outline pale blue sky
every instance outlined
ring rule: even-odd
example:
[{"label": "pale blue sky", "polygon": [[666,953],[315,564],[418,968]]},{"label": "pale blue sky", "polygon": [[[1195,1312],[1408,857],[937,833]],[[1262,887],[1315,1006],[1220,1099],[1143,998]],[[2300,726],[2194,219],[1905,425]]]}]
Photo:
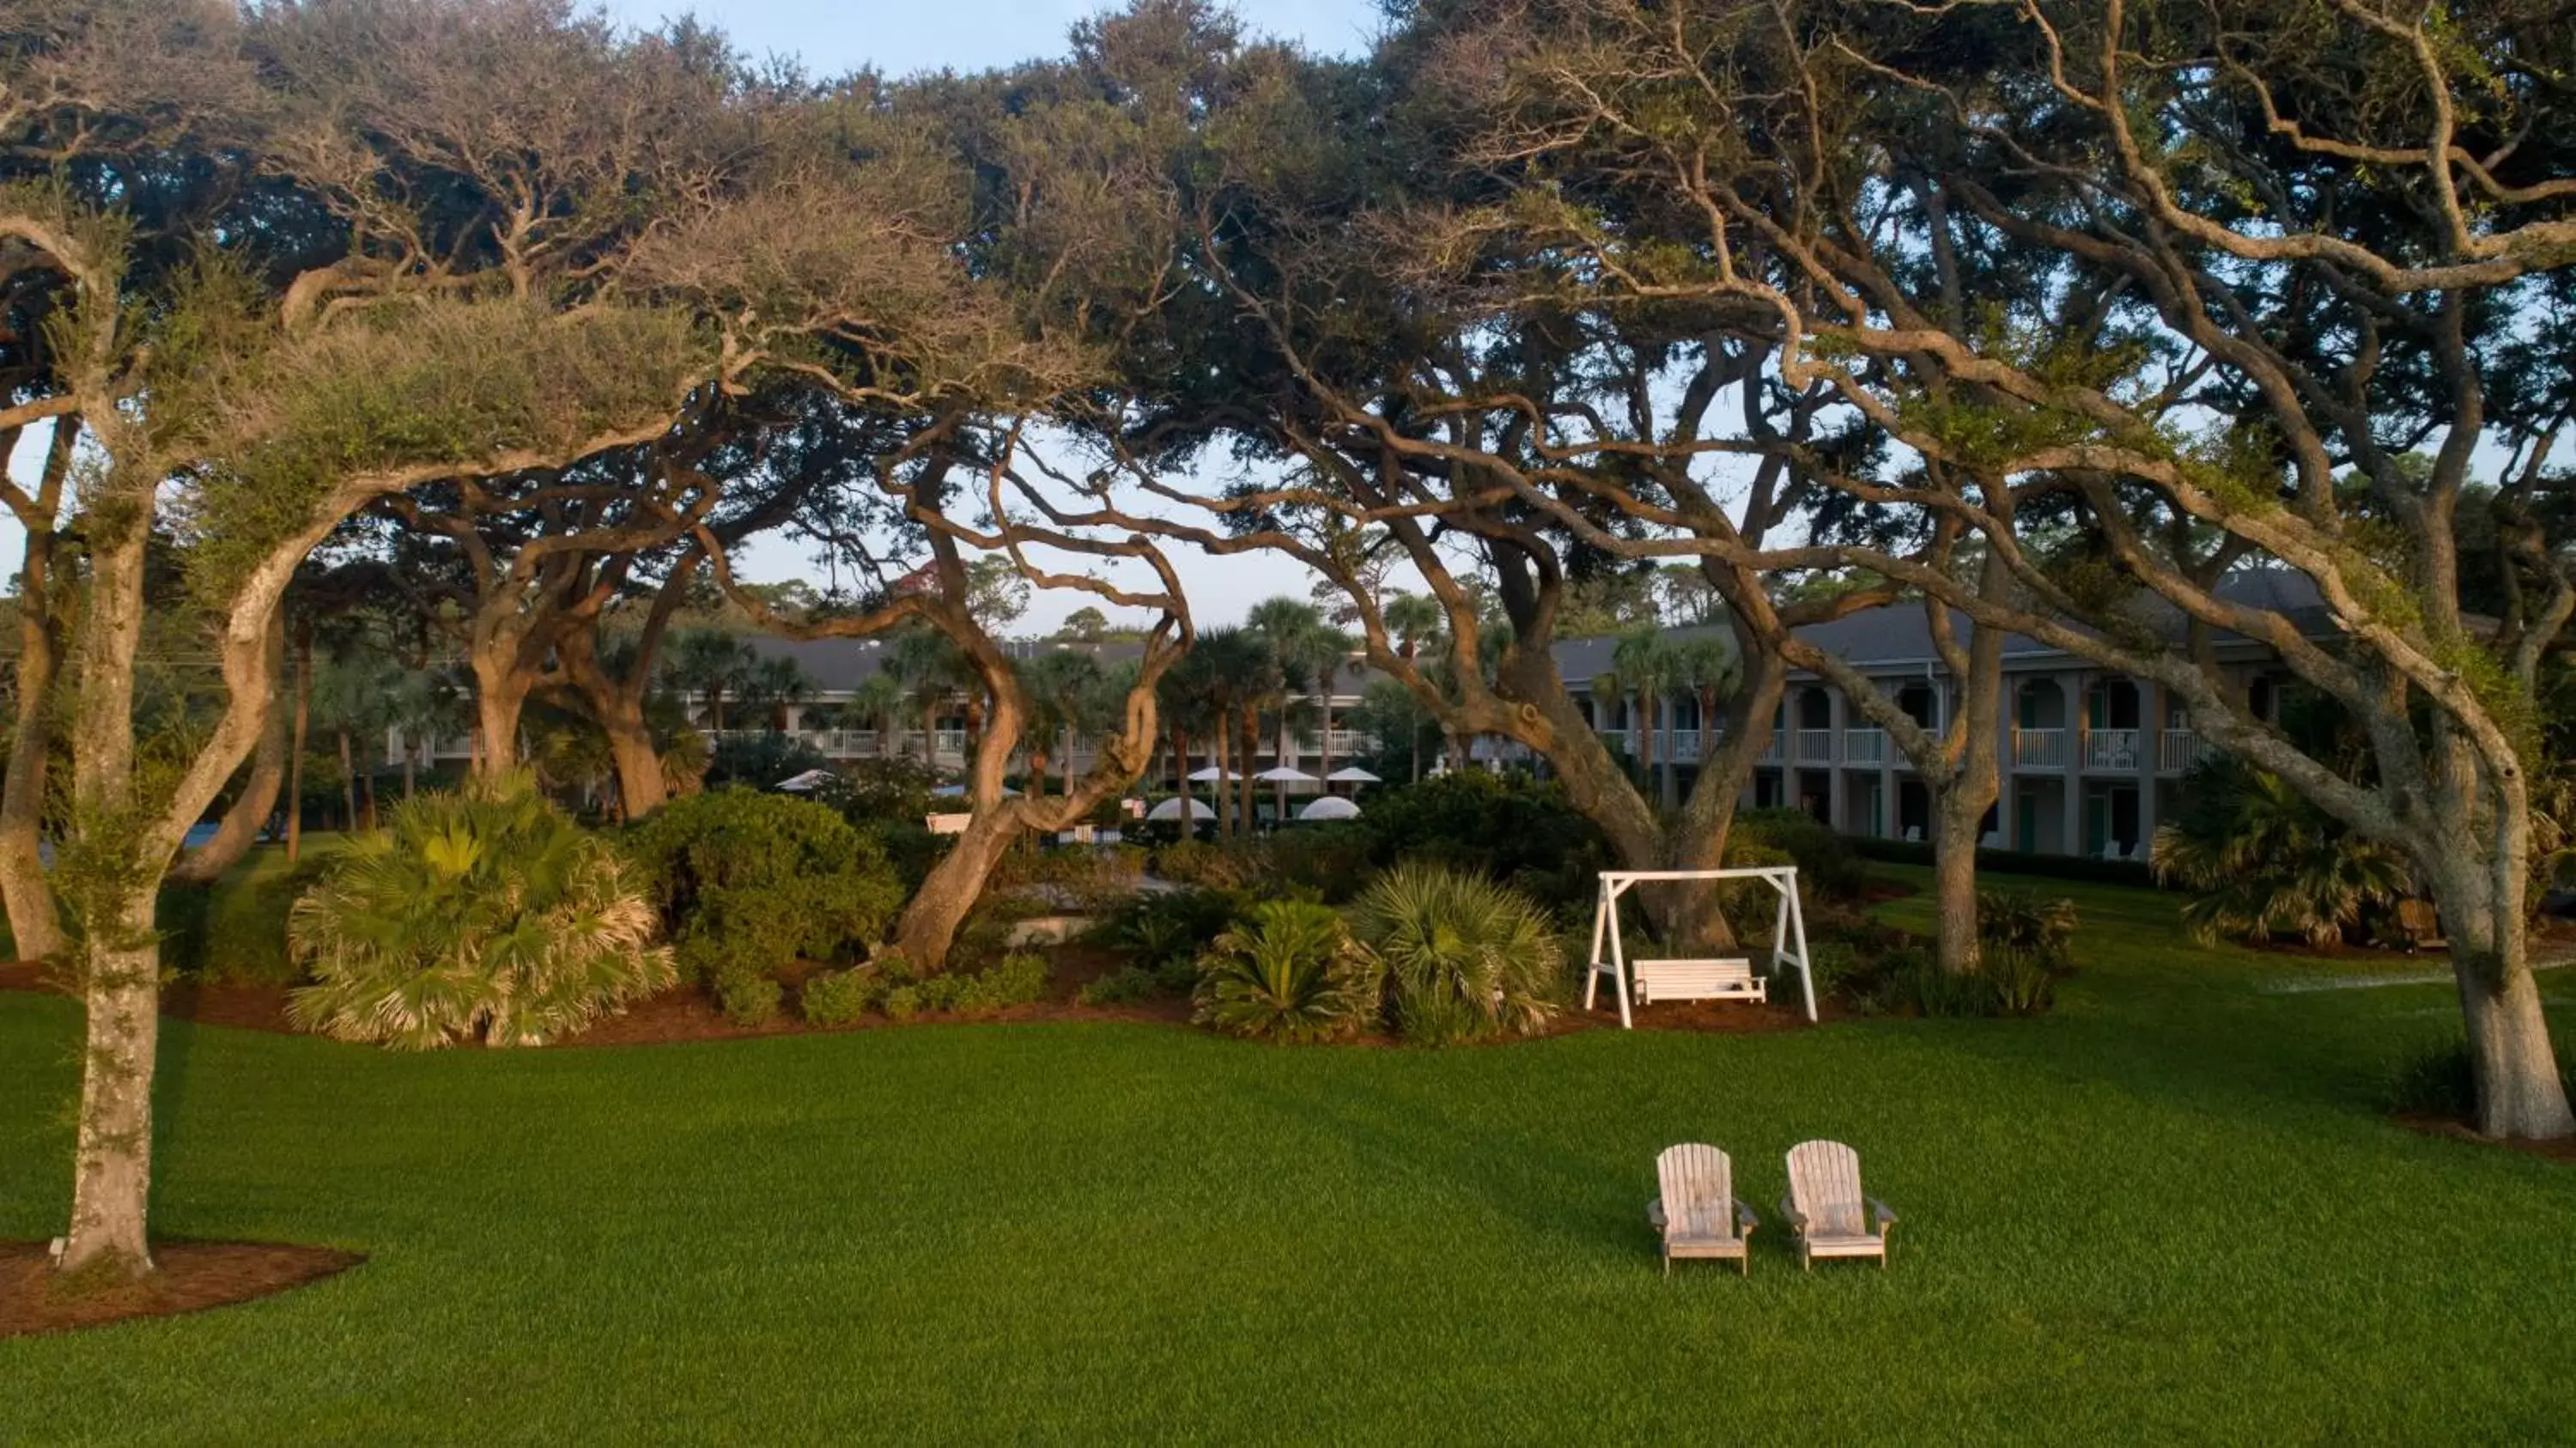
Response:
[{"label": "pale blue sky", "polygon": [[[827,76],[870,65],[895,76],[939,68],[980,69],[1058,53],[1072,24],[1107,7],[1092,0],[857,0],[729,0],[691,5],[660,0],[607,0],[606,12],[633,25],[650,26],[669,16],[691,12],[733,36],[738,46],[755,57],[775,52],[801,56],[809,72]],[[1243,0],[1234,7],[1253,31],[1294,39],[1319,52],[1347,53],[1363,48],[1380,26],[1377,0]]]}]

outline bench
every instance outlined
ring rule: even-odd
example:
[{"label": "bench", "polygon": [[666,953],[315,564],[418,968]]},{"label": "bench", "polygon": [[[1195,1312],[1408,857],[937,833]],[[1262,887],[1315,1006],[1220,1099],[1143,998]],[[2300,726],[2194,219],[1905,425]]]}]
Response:
[{"label": "bench", "polygon": [[1634,996],[1638,1004],[1685,1000],[1732,1000],[1767,1001],[1767,981],[1754,975],[1749,958],[1641,960],[1631,963]]}]

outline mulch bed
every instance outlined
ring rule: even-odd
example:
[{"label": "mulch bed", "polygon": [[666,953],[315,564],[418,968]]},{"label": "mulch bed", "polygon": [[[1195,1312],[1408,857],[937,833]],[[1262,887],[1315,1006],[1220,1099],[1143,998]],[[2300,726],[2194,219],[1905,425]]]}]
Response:
[{"label": "mulch bed", "polygon": [[0,1241],[0,1338],[76,1330],[138,1318],[174,1315],[249,1301],[286,1291],[346,1270],[364,1260],[360,1254],[309,1246],[238,1242],[162,1241],[152,1248],[157,1271],[140,1282],[82,1288],[55,1278],[44,1242]]},{"label": "mulch bed", "polygon": [[[554,1046],[636,1045],[888,1029],[898,1024],[873,1013],[858,1023],[814,1028],[796,1017],[792,1004],[766,1024],[745,1027],[726,1017],[703,991],[684,985],[634,1003]],[[1076,944],[1056,950],[1048,999],[971,1017],[925,1013],[904,1026],[964,1021],[1188,1023],[1192,1004],[1183,997],[1156,997],[1121,1005],[1085,1006],[1074,999],[1085,984],[1119,967],[1117,956]],[[163,1013],[193,1022],[291,1034],[286,1012],[288,989],[275,985],[180,981],[164,987]],[[1808,1027],[1795,1004],[1750,1005],[1736,1002],[1676,1002],[1637,1009],[1638,1029],[1729,1035],[1766,1034]],[[1569,1009],[1539,1035],[1544,1038],[1618,1025],[1615,1003],[1606,999],[1591,1013]],[[56,990],[43,965],[25,962],[0,966],[0,989]],[[1836,1002],[1820,1002],[1821,1023],[1831,1024],[1847,1015]],[[1367,1037],[1356,1044],[1397,1045],[1392,1037]]]},{"label": "mulch bed", "polygon": [[2422,1134],[2443,1137],[2482,1146],[2506,1149],[2543,1160],[2564,1164],[2576,1164],[2576,1139],[2547,1141],[2503,1140],[2482,1135],[2466,1123],[2453,1118],[2422,1112],[2393,1113],[2392,1119],[2402,1126]]}]

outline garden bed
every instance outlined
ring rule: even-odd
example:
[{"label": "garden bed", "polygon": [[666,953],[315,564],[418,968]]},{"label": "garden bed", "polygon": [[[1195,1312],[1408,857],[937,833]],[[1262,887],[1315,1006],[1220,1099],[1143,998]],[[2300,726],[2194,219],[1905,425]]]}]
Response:
[{"label": "garden bed", "polygon": [[241,1303],[281,1293],[336,1274],[364,1261],[360,1254],[324,1248],[275,1243],[162,1241],[151,1252],[157,1271],[143,1281],[80,1289],[53,1276],[46,1242],[0,1241],[0,1338],[78,1330],[139,1318],[167,1316]]}]

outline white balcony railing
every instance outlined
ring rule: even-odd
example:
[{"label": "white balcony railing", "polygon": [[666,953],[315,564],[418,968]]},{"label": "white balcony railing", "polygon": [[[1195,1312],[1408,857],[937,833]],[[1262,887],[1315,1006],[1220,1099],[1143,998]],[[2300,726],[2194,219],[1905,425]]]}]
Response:
[{"label": "white balcony railing", "polygon": [[2091,729],[2086,732],[2084,759],[2086,769],[2119,772],[2133,772],[2139,768],[2141,761],[2141,733],[2135,729]]},{"label": "white balcony railing", "polygon": [[2158,763],[2161,773],[2182,774],[2214,752],[2211,746],[2191,728],[2168,728],[2162,731]]},{"label": "white balcony railing", "polygon": [[1885,758],[1886,740],[1884,731],[1875,727],[1847,729],[1845,740],[1845,759],[1849,764],[1874,766],[1882,764]]},{"label": "white balcony railing", "polygon": [[876,758],[881,752],[880,733],[872,729],[815,730],[810,736],[813,746],[830,758]]},{"label": "white balcony railing", "polygon": [[1669,750],[1668,758],[1675,763],[1696,763],[1701,757],[1702,752],[1701,733],[1696,730],[1672,730],[1667,733],[1661,742],[1667,745]]},{"label": "white balcony railing", "polygon": [[1330,753],[1337,759],[1346,759],[1354,755],[1371,752],[1376,748],[1374,738],[1365,731],[1345,729],[1329,730]]},{"label": "white balcony railing", "polygon": [[1829,729],[1801,729],[1796,732],[1797,759],[1802,764],[1832,762],[1833,731]]},{"label": "white balcony railing", "polygon": [[1784,762],[1786,730],[1774,729],[1771,733],[1769,742],[1759,761],[1768,764],[1779,764]]},{"label": "white balcony railing", "polygon": [[2013,733],[2013,762],[2019,768],[2064,769],[2068,762],[2067,731],[2061,728],[2028,729],[2016,728]]}]

